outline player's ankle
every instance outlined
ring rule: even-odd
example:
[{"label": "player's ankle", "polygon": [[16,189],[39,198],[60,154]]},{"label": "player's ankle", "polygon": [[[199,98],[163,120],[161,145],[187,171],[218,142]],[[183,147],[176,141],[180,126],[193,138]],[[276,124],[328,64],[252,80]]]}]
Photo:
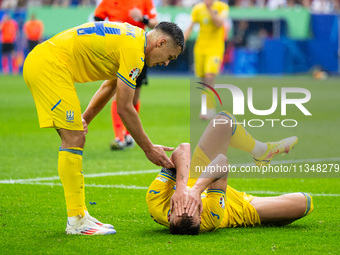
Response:
[{"label": "player's ankle", "polygon": [[260,142],[256,140],[255,141],[255,145],[254,149],[249,153],[255,158],[259,158],[263,156],[267,151],[268,147],[268,144],[266,143]]},{"label": "player's ankle", "polygon": [[81,220],[83,217],[81,215],[77,215],[77,216],[68,217],[68,224],[72,226],[74,226],[80,224]]}]

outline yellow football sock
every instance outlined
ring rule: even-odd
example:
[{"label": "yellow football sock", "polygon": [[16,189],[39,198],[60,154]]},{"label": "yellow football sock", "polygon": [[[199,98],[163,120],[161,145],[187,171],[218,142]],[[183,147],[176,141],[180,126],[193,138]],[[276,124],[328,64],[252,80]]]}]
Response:
[{"label": "yellow football sock", "polygon": [[207,109],[215,109],[215,103],[214,99],[213,95],[214,96],[212,92],[211,93],[211,94],[206,93],[208,92],[203,91],[202,94],[206,95]]},{"label": "yellow football sock", "polygon": [[306,208],[303,216],[301,217],[304,217],[308,215],[313,212],[314,208],[312,196],[307,193],[300,192],[305,196],[306,200]]},{"label": "yellow football sock", "polygon": [[82,173],[82,157],[83,149],[75,147],[73,148],[60,148],[59,151],[58,170],[59,176],[63,185],[67,208],[67,213],[69,217],[80,215],[84,218],[86,209],[85,202],[84,181],[84,177]]},{"label": "yellow football sock", "polygon": [[233,123],[232,135],[230,141],[230,145],[235,148],[238,148],[249,153],[250,152],[254,149],[255,145],[255,140],[251,135],[251,134],[247,132],[241,124],[236,124],[238,123],[236,119],[233,115],[226,111],[225,111],[218,113],[227,116]]}]

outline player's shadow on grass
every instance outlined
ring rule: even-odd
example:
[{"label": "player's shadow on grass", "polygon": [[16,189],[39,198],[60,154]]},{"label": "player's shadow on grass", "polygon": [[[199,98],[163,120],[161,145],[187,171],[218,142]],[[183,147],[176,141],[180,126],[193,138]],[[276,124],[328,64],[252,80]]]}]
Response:
[{"label": "player's shadow on grass", "polygon": [[[271,231],[274,230],[283,231],[285,230],[283,229],[300,231],[308,228],[308,225],[288,225],[284,226],[266,225],[263,225],[259,226],[244,228],[240,227],[234,228],[225,228],[219,229],[213,232],[210,232],[200,233],[200,235],[210,234],[208,235],[214,234],[218,235],[219,232],[226,231],[230,231],[243,232],[241,231],[248,232],[256,232],[261,231],[261,228],[264,232],[267,230]],[[146,235],[156,235],[154,234],[161,235],[171,235],[168,228],[156,228],[158,229],[152,228],[154,229],[145,229],[141,232]]]},{"label": "player's shadow on grass", "polygon": [[252,228],[256,228],[261,229],[261,228],[266,229],[266,228],[271,229],[292,229],[290,230],[296,229],[298,230],[306,228],[309,225],[287,225],[281,226],[270,224],[266,224],[268,225],[262,225],[254,227]]},{"label": "player's shadow on grass", "polygon": [[153,235],[155,234],[170,235],[169,229],[167,228],[160,228],[158,229],[146,229],[143,231],[142,232],[146,235],[153,234]]}]

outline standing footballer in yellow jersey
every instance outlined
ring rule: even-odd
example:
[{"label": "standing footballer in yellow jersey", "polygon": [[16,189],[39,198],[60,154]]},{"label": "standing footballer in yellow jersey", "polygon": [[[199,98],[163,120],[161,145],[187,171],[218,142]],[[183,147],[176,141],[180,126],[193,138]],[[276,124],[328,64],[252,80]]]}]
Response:
[{"label": "standing footballer in yellow jersey", "polygon": [[[192,20],[191,24],[185,32],[185,40],[188,40],[195,24],[199,24],[200,27],[198,36],[194,48],[194,54],[195,74],[202,79],[203,82],[214,87],[214,81],[216,76],[219,72],[221,65],[225,48],[224,42],[225,38],[225,28],[224,24],[229,12],[229,6],[223,2],[212,0],[204,0],[203,2],[194,6],[191,14]],[[200,116],[203,118],[211,119],[216,113],[214,104],[210,97],[207,97],[207,116]]]},{"label": "standing footballer in yellow jersey", "polygon": [[[228,165],[227,153],[229,145],[241,149],[254,155],[256,153],[267,155],[273,150],[291,149],[296,143],[297,139],[285,139],[285,143],[276,143],[276,149],[269,145],[267,150],[263,150],[262,146],[256,146],[260,142],[256,140],[239,124],[229,125],[213,125],[213,121],[211,121],[202,136],[194,152],[190,163],[190,144],[182,144],[178,146],[170,157],[176,167],[172,169],[163,168],[148,189],[146,199],[151,218],[158,223],[170,228],[170,234],[197,234],[201,232],[213,231],[219,228],[242,227],[264,224],[286,225],[311,213],[314,209],[312,198],[308,193],[292,193],[274,197],[256,197],[236,190],[227,185]],[[206,167],[198,178],[189,177],[189,171],[194,174],[196,166]],[[217,115],[218,119],[235,120],[234,116],[227,112],[222,112]],[[215,171],[208,170],[213,168]]]},{"label": "standing footballer in yellow jersey", "polygon": [[[132,136],[145,153],[146,157],[154,164],[165,167],[173,167],[173,164],[164,151],[173,150],[173,148],[153,144],[144,131],[138,115],[133,105],[133,100],[137,78],[145,63],[149,66],[160,65],[166,65],[184,51],[184,35],[177,25],[169,22],[160,22],[150,33],[126,23],[100,22],[91,22],[62,32],[50,39],[39,45],[30,53],[26,59],[23,72],[25,81],[33,96],[37,109],[39,121],[41,128],[55,128],[61,138],[61,145],[59,150],[58,171],[63,185],[66,202],[68,218],[66,232],[68,234],[93,235],[103,235],[116,233],[111,224],[104,224],[90,216],[85,205],[84,179],[82,167],[82,156],[85,143],[85,135],[88,131],[87,126],[113,96],[116,95],[118,113]],[[91,100],[85,111],[82,115],[79,100],[73,83],[82,82],[105,80]]]}]

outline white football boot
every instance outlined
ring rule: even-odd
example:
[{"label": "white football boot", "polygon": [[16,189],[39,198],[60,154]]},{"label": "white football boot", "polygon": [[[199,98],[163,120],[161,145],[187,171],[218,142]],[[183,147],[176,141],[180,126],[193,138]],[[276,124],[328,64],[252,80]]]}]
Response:
[{"label": "white football boot", "polygon": [[114,229],[114,226],[110,224],[106,224],[101,222],[97,219],[91,216],[88,212],[89,211],[85,211],[85,216],[86,218],[100,227],[108,229]]},{"label": "white football boot", "polygon": [[117,230],[104,228],[99,226],[95,223],[89,220],[87,217],[76,216],[74,217],[70,217],[67,223],[66,234],[79,235],[104,235],[115,234]]}]

